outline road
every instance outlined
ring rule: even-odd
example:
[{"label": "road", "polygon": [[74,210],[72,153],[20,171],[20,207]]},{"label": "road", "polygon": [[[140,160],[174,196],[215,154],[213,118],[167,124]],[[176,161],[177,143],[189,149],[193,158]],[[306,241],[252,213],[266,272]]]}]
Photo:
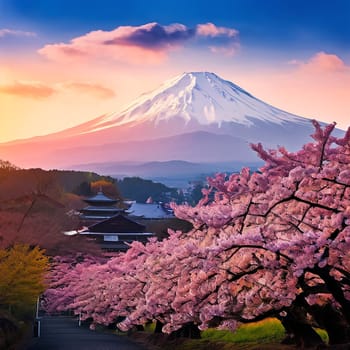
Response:
[{"label": "road", "polygon": [[76,319],[70,317],[58,316],[53,317],[45,316],[40,319],[41,335],[39,338],[33,338],[30,343],[26,348],[28,350],[107,350],[145,350],[146,348],[133,342],[126,337],[92,331],[85,327],[79,327]]}]

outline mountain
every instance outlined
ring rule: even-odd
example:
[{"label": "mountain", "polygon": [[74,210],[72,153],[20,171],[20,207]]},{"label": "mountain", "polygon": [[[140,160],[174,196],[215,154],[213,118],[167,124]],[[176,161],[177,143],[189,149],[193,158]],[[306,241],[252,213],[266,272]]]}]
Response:
[{"label": "mountain", "polygon": [[[158,89],[150,93],[141,96],[120,113],[114,113],[100,117],[86,124],[84,132],[94,132],[121,126],[134,127],[148,123],[159,128],[163,123],[167,126],[174,123],[177,128],[183,127],[187,128],[193,125],[209,126],[214,124],[220,128],[226,123],[234,123],[249,127],[254,125],[256,121],[272,123],[279,125],[288,122],[305,124],[306,119],[288,113],[273,107],[259,100],[233,83],[223,80],[213,73],[203,72],[196,72],[184,74],[166,82]],[[166,128],[165,133],[174,132]]]},{"label": "mountain", "polygon": [[212,72],[194,72],[183,74],[166,82],[159,88],[152,92],[141,96],[120,112],[104,115],[83,124],[57,133],[25,140],[21,140],[0,145],[0,158],[7,159],[19,166],[53,168],[73,168],[77,165],[89,163],[106,163],[126,161],[135,161],[139,162],[179,160],[194,162],[256,161],[256,157],[249,147],[249,142],[261,142],[269,148],[281,144],[292,150],[310,140],[309,136],[313,130],[310,120],[283,111],[263,102],[233,83],[222,79]]}]

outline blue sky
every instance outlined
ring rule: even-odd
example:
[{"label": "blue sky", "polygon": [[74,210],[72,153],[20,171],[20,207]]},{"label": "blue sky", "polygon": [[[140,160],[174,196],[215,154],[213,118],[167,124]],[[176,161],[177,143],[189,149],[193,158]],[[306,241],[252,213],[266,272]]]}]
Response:
[{"label": "blue sky", "polygon": [[350,48],[350,1],[342,0],[221,0],[214,1],[204,0],[153,1],[133,0],[126,1],[108,0],[0,0],[0,13],[1,25],[20,28],[24,26],[35,31],[41,31],[54,38],[67,38],[84,33],[92,28],[111,29],[119,25],[139,25],[150,22],[157,22],[164,25],[177,22],[190,26],[199,23],[214,22],[224,26],[232,26],[240,31],[247,45],[280,49],[293,47],[297,49],[337,50],[341,53]]},{"label": "blue sky", "polygon": [[[105,113],[119,109],[141,93],[156,88],[161,82],[185,71],[208,70],[234,82],[265,101],[293,113],[326,121],[336,120],[342,127],[346,127],[350,116],[350,69],[350,1],[346,0],[186,0],[170,1],[124,0],[0,0],[0,102],[6,111],[8,122],[0,132],[0,141],[63,129]],[[47,110],[51,110],[51,119],[47,120]],[[89,99],[83,98],[89,93]]]}]

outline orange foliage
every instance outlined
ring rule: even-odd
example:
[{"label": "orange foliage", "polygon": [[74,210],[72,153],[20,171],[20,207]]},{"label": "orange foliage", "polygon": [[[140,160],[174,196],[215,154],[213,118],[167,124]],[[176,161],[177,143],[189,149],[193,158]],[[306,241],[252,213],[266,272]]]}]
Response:
[{"label": "orange foliage", "polygon": [[121,195],[115,183],[110,182],[105,180],[100,180],[92,182],[91,181],[90,187],[91,185],[91,191],[96,194],[101,190],[105,195],[115,199],[121,199]]}]

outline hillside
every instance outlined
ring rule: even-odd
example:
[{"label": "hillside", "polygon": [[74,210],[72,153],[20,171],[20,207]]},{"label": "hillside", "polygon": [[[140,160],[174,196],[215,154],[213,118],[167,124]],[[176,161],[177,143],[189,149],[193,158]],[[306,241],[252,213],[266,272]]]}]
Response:
[{"label": "hillside", "polygon": [[71,209],[81,209],[85,205],[80,196],[73,193],[82,183],[107,179],[94,173],[84,172],[62,171],[47,171],[40,169],[19,169],[15,167],[4,167],[4,162],[0,162],[0,247],[6,247],[16,242],[27,243],[33,245],[39,245],[44,248],[51,254],[66,252],[72,252],[80,250],[89,251],[97,251],[93,245],[82,242],[75,238],[64,236],[63,231],[77,227],[78,221],[76,217],[68,215]]},{"label": "hillside", "polygon": [[[83,240],[78,236],[65,236],[63,232],[79,228],[79,221],[76,215],[71,215],[72,212],[86,206],[82,199],[99,190],[101,184],[106,194],[112,197],[133,199],[143,202],[151,195],[156,201],[164,201],[181,199],[175,188],[169,188],[162,184],[139,178],[127,178],[117,181],[110,177],[102,176],[92,172],[31,169],[20,169],[6,162],[0,160],[0,248],[7,247],[16,242],[38,245],[46,250],[51,255],[79,252],[90,252],[96,254],[100,252],[99,248],[92,243]],[[143,223],[149,231],[154,232],[159,238],[166,237],[168,228],[188,230],[190,226],[181,220],[174,218],[165,221],[157,220],[157,222],[147,221]]]}]

